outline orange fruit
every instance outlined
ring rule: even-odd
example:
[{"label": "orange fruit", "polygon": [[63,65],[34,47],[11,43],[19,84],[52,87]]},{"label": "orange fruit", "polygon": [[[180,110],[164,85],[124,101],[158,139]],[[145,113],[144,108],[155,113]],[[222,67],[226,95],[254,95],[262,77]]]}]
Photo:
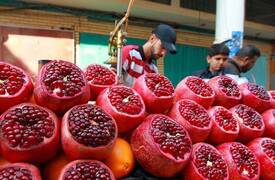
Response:
[{"label": "orange fruit", "polygon": [[116,178],[121,178],[127,176],[133,169],[135,165],[135,162],[132,150],[130,144],[125,140],[121,138],[117,138],[113,149],[109,157],[105,162],[106,165],[111,169],[114,174]]}]

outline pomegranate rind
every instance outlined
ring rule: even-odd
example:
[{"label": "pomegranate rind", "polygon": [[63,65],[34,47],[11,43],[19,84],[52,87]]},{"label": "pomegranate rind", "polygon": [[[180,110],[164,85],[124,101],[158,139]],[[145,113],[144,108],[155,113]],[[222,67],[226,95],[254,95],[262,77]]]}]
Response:
[{"label": "pomegranate rind", "polygon": [[254,139],[259,137],[262,136],[265,130],[265,125],[261,115],[255,110],[252,108],[252,110],[257,114],[258,114],[257,116],[261,117],[261,121],[262,127],[259,129],[255,127],[253,129],[248,126],[247,126],[243,123],[243,119],[235,112],[239,106],[246,106],[247,108],[251,108],[245,105],[241,104],[235,106],[231,108],[230,109],[230,110],[233,114],[235,118],[236,120],[237,118],[240,128],[239,134],[237,139],[242,142],[247,142]]},{"label": "pomegranate rind", "polygon": [[[175,93],[175,101],[178,101],[182,99],[189,99],[194,101],[201,105],[205,108],[207,109],[208,108],[214,103],[215,97],[215,93],[212,89],[213,92],[214,93],[210,96],[208,96],[204,97],[196,94],[186,85],[186,81],[190,78],[201,79],[198,77],[193,76],[189,76],[185,78],[176,86]],[[205,83],[205,85],[209,86],[209,85],[202,80],[203,83]],[[211,87],[209,88],[213,89]]]},{"label": "pomegranate rind", "polygon": [[271,138],[275,139],[275,109],[269,109],[262,113],[262,117],[265,125],[265,129],[264,134],[263,136],[267,137],[271,137]]},{"label": "pomegranate rind", "polygon": [[[70,160],[83,159],[88,159],[103,160],[107,158],[108,158],[113,148],[118,135],[118,131],[116,123],[114,119],[109,115],[113,120],[113,122],[115,126],[115,137],[106,145],[105,146],[91,147],[85,145],[77,142],[73,137],[69,130],[68,118],[72,110],[83,105],[77,105],[69,110],[63,117],[62,121],[61,130],[61,137],[62,147],[66,155]],[[107,114],[105,111],[104,112]]]},{"label": "pomegranate rind", "polygon": [[[136,159],[141,165],[145,170],[154,175],[160,177],[172,177],[179,173],[188,163],[190,159],[191,155],[191,143],[190,144],[190,152],[186,152],[183,159],[176,159],[170,154],[166,153],[161,150],[159,146],[154,140],[150,132],[152,126],[152,122],[155,118],[159,116],[163,116],[173,121],[172,119],[164,115],[160,114],[151,114],[136,128],[132,135],[131,140],[131,145],[134,155]],[[190,138],[187,131],[185,131],[188,138]],[[191,142],[191,138],[190,141]]]},{"label": "pomegranate rind", "polygon": [[19,91],[13,95],[0,95],[0,105],[1,103],[0,109],[0,113],[2,113],[11,107],[18,104],[25,102],[27,102],[30,98],[33,92],[34,87],[33,84],[32,80],[29,74],[27,73],[22,69],[18,67],[8,63],[4,62],[0,62],[0,65],[7,65],[22,72],[25,76],[24,81],[25,79],[25,82]]},{"label": "pomegranate rind", "polygon": [[[37,77],[37,78],[34,90],[34,94],[35,100],[37,104],[50,109],[56,113],[59,114],[64,114],[64,113],[75,105],[84,104],[88,102],[90,98],[90,88],[85,76],[81,69],[75,65],[69,62],[61,60],[55,60],[48,63],[43,66],[42,67]],[[85,85],[81,88],[81,91],[73,96],[66,96],[60,97],[56,95],[49,93],[47,89],[45,84],[43,82],[43,78],[47,72],[47,67],[56,62],[61,63],[71,64],[72,67],[78,69],[79,73],[80,72]]]},{"label": "pomegranate rind", "polygon": [[85,163],[86,162],[99,164],[102,168],[107,169],[108,173],[109,172],[111,180],[116,180],[115,177],[110,169],[103,163],[99,161],[95,160],[76,160],[72,161],[65,166],[62,170],[58,179],[59,180],[64,180],[65,177],[64,176],[67,170],[71,168],[71,167],[75,167],[77,163],[83,163],[83,162]]},{"label": "pomegranate rind", "polygon": [[10,111],[14,109],[19,108],[26,106],[33,106],[44,110],[48,112],[53,122],[55,127],[54,130],[52,137],[48,138],[44,138],[43,142],[39,144],[27,149],[23,149],[18,147],[12,147],[8,144],[7,139],[3,137],[2,132],[0,132],[1,148],[1,155],[6,159],[11,162],[28,162],[32,163],[39,164],[43,163],[54,157],[57,152],[59,147],[60,135],[60,123],[57,116],[50,110],[44,107],[37,105],[29,103],[23,103],[18,105],[17,105],[10,108],[1,115],[0,120],[1,121],[2,121],[6,114],[10,112]]},{"label": "pomegranate rind", "polygon": [[272,90],[268,91],[268,92],[271,98],[271,107],[275,109],[275,90]]},{"label": "pomegranate rind", "polygon": [[[212,122],[212,126],[211,131],[208,137],[208,141],[211,143],[216,144],[220,144],[226,142],[230,142],[236,140],[238,136],[240,129],[238,121],[235,118],[232,113],[232,112],[221,106],[215,106],[208,110],[208,113],[210,117]],[[236,122],[237,128],[236,126],[236,131],[227,131],[225,130],[221,127],[219,125],[215,119],[215,113],[220,110],[225,111],[231,114]]]},{"label": "pomegranate rind", "polygon": [[208,126],[204,127],[200,127],[192,125],[191,123],[182,116],[180,111],[179,109],[182,102],[184,103],[185,101],[188,102],[188,101],[194,103],[205,110],[206,114],[207,112],[204,107],[194,101],[186,99],[183,99],[178,101],[174,104],[170,111],[169,110],[168,116],[175,120],[184,126],[184,128],[188,131],[189,135],[191,138],[193,143],[201,142],[205,140],[206,140],[210,133],[212,126],[212,122],[210,119]]},{"label": "pomegranate rind", "polygon": [[[1,165],[0,168],[1,169],[12,167],[18,167],[26,169],[30,171],[32,175],[32,180],[42,180],[41,175],[39,169],[35,166],[31,164],[25,163],[11,163],[9,164]],[[13,179],[16,179],[14,176]]]},{"label": "pomegranate rind", "polygon": [[256,96],[248,89],[248,84],[250,83],[244,83],[240,85],[240,87],[242,94],[242,103],[248,106],[253,108],[260,113],[261,113],[270,108],[271,106],[271,98],[268,100],[261,99]]},{"label": "pomegranate rind", "polygon": [[247,145],[250,150],[252,151],[259,161],[260,163],[261,169],[260,167],[261,177],[264,180],[275,180],[275,169],[274,158],[273,160],[269,158],[263,150],[262,146],[261,145],[264,140],[269,140],[275,142],[273,139],[269,138],[258,138],[253,140]]},{"label": "pomegranate rind", "polygon": [[[226,108],[230,108],[236,105],[241,101],[242,97],[241,91],[240,94],[238,97],[233,96],[229,96],[224,93],[220,88],[218,83],[221,78],[224,78],[232,80],[233,83],[239,88],[239,87],[236,81],[229,77],[225,76],[218,76],[211,78],[208,82],[208,83],[212,88],[215,92],[215,100],[213,104],[217,106],[222,106]],[[240,92],[240,89],[239,90]]]},{"label": "pomegranate rind", "polygon": [[[260,165],[258,160],[252,151],[248,149],[249,148],[241,143],[237,142],[227,142],[228,143],[224,143],[217,146],[216,148],[222,155],[228,166],[229,172],[229,178],[233,180],[241,179],[246,180],[246,179],[253,180],[258,180],[260,176]],[[232,157],[231,150],[230,152],[230,147],[231,147],[233,143],[237,143],[240,144],[245,147],[255,156],[255,160],[257,161],[258,169],[257,173],[254,178],[250,178],[239,173],[238,168],[235,163]]]},{"label": "pomegranate rind", "polygon": [[[169,96],[163,96],[159,97],[154,94],[148,87],[146,84],[146,80],[145,79],[148,74],[145,74],[136,79],[133,85],[133,89],[134,89],[140,94],[143,99],[146,106],[146,111],[150,113],[163,113],[173,105],[175,93],[173,93]],[[171,84],[173,86],[171,82],[166,78]]]},{"label": "pomegranate rind", "polygon": [[116,78],[114,79],[114,83],[109,85],[105,85],[95,84],[90,81],[88,81],[88,83],[90,87],[90,96],[91,94],[90,100],[96,100],[97,96],[105,89],[111,86],[119,84],[118,83],[118,79],[116,74],[110,69],[99,64],[92,64],[88,66],[84,72],[86,77],[87,77],[87,70],[93,66],[97,65],[98,66],[102,66],[102,68],[109,69],[109,72],[113,74]]},{"label": "pomegranate rind", "polygon": [[[207,143],[206,143],[200,142],[202,143],[197,143],[193,145],[192,151],[191,160],[187,167],[182,171],[182,175],[184,178],[184,180],[199,180],[206,179],[198,170],[196,166],[194,161],[196,157],[195,154],[196,151],[203,145],[210,147],[212,149],[224,159],[221,153],[213,146]],[[229,174],[228,163],[227,165],[227,177],[223,179],[225,180],[229,180]]]},{"label": "pomegranate rind", "polygon": [[120,112],[112,105],[108,96],[110,92],[110,88],[107,88],[99,94],[96,101],[96,105],[100,106],[102,108],[115,119],[115,120],[117,124],[119,134],[120,133],[128,132],[132,130],[140,124],[144,119],[146,115],[145,106],[144,102],[141,96],[133,89],[129,87],[123,86],[111,86],[114,87],[120,87],[127,88],[132,90],[134,94],[138,96],[142,105],[141,110],[138,114],[133,115],[121,112]]}]

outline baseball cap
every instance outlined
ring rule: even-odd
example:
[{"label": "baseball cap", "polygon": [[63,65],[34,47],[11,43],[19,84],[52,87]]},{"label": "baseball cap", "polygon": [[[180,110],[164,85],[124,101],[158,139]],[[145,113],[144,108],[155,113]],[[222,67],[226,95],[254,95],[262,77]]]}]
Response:
[{"label": "baseball cap", "polygon": [[171,26],[164,24],[160,24],[154,29],[152,33],[154,33],[161,41],[163,45],[171,54],[175,54],[177,52],[176,49],[175,43],[176,41],[176,34],[175,30]]}]

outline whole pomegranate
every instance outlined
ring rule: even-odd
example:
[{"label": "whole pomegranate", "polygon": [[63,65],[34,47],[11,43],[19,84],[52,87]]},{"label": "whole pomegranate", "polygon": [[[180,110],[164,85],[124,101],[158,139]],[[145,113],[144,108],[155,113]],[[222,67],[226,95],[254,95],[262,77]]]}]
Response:
[{"label": "whole pomegranate", "polygon": [[134,89],[140,94],[143,99],[146,106],[146,110],[151,113],[163,113],[173,105],[174,97],[174,88],[172,84],[167,77],[164,76],[159,74],[153,73],[149,73],[143,75],[136,79],[133,85],[133,89]]},{"label": "whole pomegranate", "polygon": [[275,90],[272,90],[268,91],[268,92],[271,98],[271,107],[275,109]]},{"label": "whole pomegranate", "polygon": [[232,112],[221,106],[215,106],[208,110],[208,112],[210,117],[213,125],[209,136],[208,137],[209,142],[213,143],[214,144],[218,144],[226,142],[234,141],[238,136],[240,129],[238,122],[233,115]]},{"label": "whole pomegranate", "polygon": [[225,76],[217,76],[209,80],[208,84],[212,87],[215,92],[215,99],[214,104],[228,108],[230,108],[238,104],[240,101],[242,97],[239,86],[238,85],[234,80],[229,77]]},{"label": "whole pomegranate", "polygon": [[123,86],[113,86],[106,89],[97,97],[96,104],[101,107],[115,119],[118,127],[118,131],[121,132],[128,132],[134,128],[144,120],[145,116],[145,105],[141,97],[136,91],[129,87]]},{"label": "whole pomegranate", "polygon": [[3,113],[0,118],[0,134],[1,150],[2,156],[6,159],[11,162],[18,162],[22,161],[36,163],[42,163],[48,160],[53,157],[56,153],[58,149],[60,134],[59,130],[60,126],[58,119],[54,113],[48,109],[40,106],[28,103],[24,103],[12,107]]},{"label": "whole pomegranate", "polygon": [[42,66],[37,79],[34,91],[34,96],[37,104],[48,108],[52,110],[59,115],[64,113],[75,105],[87,103],[90,98],[90,88],[85,77],[84,73],[75,65],[69,62],[61,60],[54,60]]},{"label": "whole pomegranate", "polygon": [[75,160],[66,165],[63,169],[60,175],[58,180],[86,180],[90,179],[95,180],[115,180],[115,178],[112,172],[106,165],[99,161],[93,160]]},{"label": "whole pomegranate", "polygon": [[1,103],[0,109],[0,113],[2,113],[9,108],[17,104],[25,102],[29,100],[32,94],[33,90],[33,85],[32,81],[30,77],[24,70],[20,68],[5,62],[0,62],[0,105]]},{"label": "whole pomegranate", "polygon": [[177,86],[175,90],[175,100],[177,101],[181,99],[189,99],[194,101],[201,105],[205,108],[207,109],[208,108],[212,105],[215,99],[215,93],[211,87],[199,77],[191,76],[187,76],[189,77],[184,78]]},{"label": "whole pomegranate", "polygon": [[212,122],[206,110],[202,106],[191,100],[185,99],[181,99],[183,100],[178,101],[172,108],[168,114],[171,118],[182,124],[186,129],[188,132],[191,138],[193,143],[204,141],[208,136],[211,130],[212,126]]},{"label": "whole pomegranate", "polygon": [[259,161],[260,165],[261,178],[264,180],[275,180],[275,140],[270,138],[259,138],[255,139],[248,144],[248,148],[252,151]]},{"label": "whole pomegranate", "polygon": [[205,143],[197,143],[193,145],[192,156],[191,161],[188,166],[184,169],[183,174],[185,180],[201,180],[205,179],[222,180],[227,180],[229,179],[229,175],[228,166],[222,156],[217,150],[216,148],[209,144]]},{"label": "whole pomegranate", "polygon": [[147,117],[138,127],[133,133],[131,140],[131,145],[134,155],[137,160],[145,170],[154,175],[160,177],[170,177],[174,176],[182,170],[186,165],[189,161],[192,149],[192,143],[190,138],[187,132],[181,124],[175,121],[167,116],[160,114],[152,114]]},{"label": "whole pomegranate", "polygon": [[115,120],[101,108],[97,106],[85,104],[86,105],[78,105],[70,109],[64,116],[62,120],[62,127],[61,134],[62,146],[64,151],[68,158],[72,160],[79,159],[96,159],[101,160],[107,158],[111,152],[118,134],[117,126]]},{"label": "whole pomegranate", "polygon": [[3,180],[42,180],[39,169],[35,166],[27,163],[10,163],[12,164],[8,164],[0,166],[0,179]]},{"label": "whole pomegranate", "polygon": [[270,110],[266,110],[262,115],[262,116],[265,126],[264,136],[270,137],[274,139],[275,139],[275,109],[268,109]]},{"label": "whole pomegranate", "polygon": [[218,150],[222,155],[228,165],[229,173],[230,180],[258,180],[260,176],[260,166],[259,162],[256,157],[253,153],[249,148],[242,144],[238,142],[227,142],[229,143],[224,143],[216,147]]},{"label": "whole pomegranate", "polygon": [[259,112],[260,113],[261,113],[271,107],[271,98],[267,91],[261,86],[258,85],[253,83],[243,83],[245,84],[241,84],[240,87],[242,94],[243,98],[242,99],[242,103],[248,106],[253,108]]},{"label": "whole pomegranate", "polygon": [[95,100],[99,93],[105,89],[105,88],[118,84],[118,79],[116,75],[111,69],[99,64],[90,64],[85,71],[85,75],[88,81],[89,86],[90,84],[91,96],[91,100]]},{"label": "whole pomegranate", "polygon": [[238,137],[238,141],[239,140],[243,142],[246,142],[261,136],[264,132],[265,130],[265,126],[261,115],[256,111],[252,108],[242,104],[238,104],[240,105],[235,106],[230,109],[234,116],[238,121],[239,122],[240,130]]}]

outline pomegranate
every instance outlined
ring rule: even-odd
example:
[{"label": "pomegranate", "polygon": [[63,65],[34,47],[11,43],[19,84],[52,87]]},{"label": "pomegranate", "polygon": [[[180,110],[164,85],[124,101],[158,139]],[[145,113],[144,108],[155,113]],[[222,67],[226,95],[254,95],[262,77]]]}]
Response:
[{"label": "pomegranate", "polygon": [[59,177],[59,180],[86,180],[90,179],[99,180],[115,180],[115,178],[112,172],[106,165],[99,161],[93,160],[75,160],[66,165],[63,169]]},{"label": "pomegranate", "polygon": [[84,74],[77,66],[69,62],[61,60],[54,60],[44,65],[41,69],[38,76],[34,91],[34,96],[37,104],[48,108],[52,110],[58,114],[63,114],[72,107],[76,105],[81,104],[87,103],[90,98],[90,89]]},{"label": "pomegranate", "polygon": [[275,140],[270,138],[258,138],[256,139],[255,139],[248,144],[248,148],[253,152],[259,161],[260,162],[260,166],[261,178],[264,180],[275,180]]},{"label": "pomegranate", "polygon": [[260,113],[261,113],[271,107],[271,100],[270,96],[267,92],[263,87],[256,84],[250,83],[245,83],[240,85],[241,90],[243,98],[242,99],[242,103],[255,109],[256,110]]},{"label": "pomegranate", "polygon": [[243,142],[246,142],[261,136],[264,133],[265,127],[262,117],[259,113],[252,108],[242,104],[238,104],[240,105],[235,106],[230,109],[234,116],[238,121],[239,122],[240,130],[238,137],[238,141],[239,140]]},{"label": "pomegranate", "polygon": [[200,180],[204,179],[223,180],[228,180],[229,178],[229,174],[228,167],[225,161],[222,156],[217,150],[216,148],[209,144],[205,143],[198,143],[193,145],[192,156],[191,161],[185,170],[183,171],[183,175],[185,180]]},{"label": "pomegranate", "polygon": [[0,166],[0,179],[3,180],[42,180],[39,169],[35,166],[27,163],[13,163],[9,164]]},{"label": "pomegranate", "polygon": [[175,90],[175,97],[176,101],[180,100],[181,99],[190,99],[196,102],[201,105],[205,108],[207,109],[208,108],[212,105],[215,99],[215,93],[211,87],[199,77],[191,76],[187,76],[189,77],[184,78],[177,86]]},{"label": "pomegranate", "polygon": [[238,85],[234,80],[226,76],[217,76],[213,78],[207,83],[213,88],[213,89],[215,92],[215,99],[214,104],[216,105],[223,106],[227,108],[230,108],[238,104],[240,101],[242,97],[239,86]]},{"label": "pomegranate", "polygon": [[172,108],[168,114],[172,119],[174,119],[180,123],[185,127],[189,134],[191,138],[193,143],[204,141],[208,136],[211,130],[212,126],[212,122],[206,110],[202,106],[191,100],[185,99],[181,99],[183,100],[178,101]]},{"label": "pomegranate", "polygon": [[136,91],[129,87],[123,86],[113,86],[106,89],[101,93],[99,95],[95,103],[101,107],[115,119],[118,127],[118,131],[121,132],[128,132],[134,128],[139,124],[142,122],[145,117],[145,105],[141,97]]},{"label": "pomegranate", "polygon": [[17,104],[28,101],[30,98],[32,94],[33,90],[33,84],[31,79],[29,75],[24,71],[20,68],[5,62],[0,62],[0,105],[1,103],[0,109],[0,113],[2,113],[9,108]]},{"label": "pomegranate", "polygon": [[238,142],[227,142],[229,143],[224,143],[216,147],[218,150],[223,156],[223,157],[228,165],[229,172],[229,176],[231,180],[248,180],[246,179],[253,180],[258,180],[260,175],[260,165],[256,157],[253,153],[249,148],[242,144]]},{"label": "pomegranate", "polygon": [[24,103],[12,107],[3,113],[0,118],[0,136],[2,156],[6,159],[11,162],[17,162],[22,161],[36,163],[42,163],[48,160],[53,157],[56,153],[58,149],[60,134],[59,130],[60,126],[58,119],[54,113],[48,109],[40,106],[28,103]]},{"label": "pomegranate", "polygon": [[140,94],[143,99],[146,106],[146,110],[151,113],[163,113],[173,105],[174,95],[174,88],[172,84],[167,77],[164,76],[159,74],[153,73],[149,73],[143,75],[136,79],[133,85],[133,89],[134,89]]},{"label": "pomegranate", "polygon": [[101,108],[97,106],[85,104],[86,105],[78,105],[70,109],[64,116],[62,120],[62,127],[61,134],[62,146],[64,151],[68,158],[72,160],[79,159],[96,159],[101,160],[107,158],[111,152],[118,134],[117,126],[115,120]]},{"label": "pomegranate", "polygon": [[209,142],[216,144],[218,144],[226,142],[234,141],[238,136],[240,128],[238,122],[230,111],[225,108],[221,106],[215,106],[208,110],[208,112],[210,117],[213,125],[210,134],[208,138]]},{"label": "pomegranate", "polygon": [[187,132],[181,124],[175,121],[167,116],[160,114],[152,114],[147,117],[143,122],[133,133],[131,140],[131,146],[135,157],[144,169],[155,176],[162,177],[170,177],[174,176],[184,168],[189,161],[191,154],[191,140]]},{"label": "pomegranate", "polygon": [[272,90],[268,91],[268,92],[271,98],[271,107],[275,109],[275,90]]},{"label": "pomegranate", "polygon": [[110,69],[102,65],[98,64],[93,64],[88,66],[85,72],[85,75],[88,81],[89,86],[90,84],[91,96],[91,100],[95,100],[99,93],[105,89],[105,88],[118,84],[118,79],[115,73]]},{"label": "pomegranate", "polygon": [[270,110],[266,110],[262,115],[262,116],[265,126],[264,136],[270,137],[274,139],[275,139],[275,109],[268,109]]}]

